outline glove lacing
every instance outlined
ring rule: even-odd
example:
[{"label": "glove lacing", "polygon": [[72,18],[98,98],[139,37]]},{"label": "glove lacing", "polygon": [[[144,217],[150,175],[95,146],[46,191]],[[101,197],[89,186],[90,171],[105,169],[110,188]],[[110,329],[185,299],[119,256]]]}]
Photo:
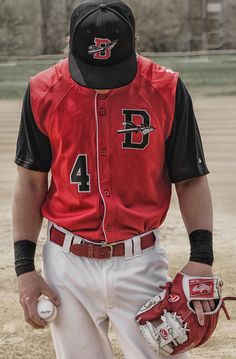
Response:
[{"label": "glove lacing", "polygon": [[229,296],[228,297],[224,297],[222,300],[221,309],[223,309],[225,315],[228,320],[230,320],[231,319],[228,311],[225,304],[225,301],[229,300],[229,301],[231,300],[236,301],[236,297],[232,296],[233,297]]}]

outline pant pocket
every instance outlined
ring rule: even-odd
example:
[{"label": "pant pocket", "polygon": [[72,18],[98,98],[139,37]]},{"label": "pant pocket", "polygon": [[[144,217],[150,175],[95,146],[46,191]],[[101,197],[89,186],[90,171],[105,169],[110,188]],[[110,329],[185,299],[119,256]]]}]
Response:
[{"label": "pant pocket", "polygon": [[49,240],[48,240],[44,243],[43,247],[42,256],[42,272],[44,277],[48,283],[51,283],[57,285],[63,286],[64,279],[65,275],[65,258],[66,254],[63,251],[62,247],[61,247],[54,243]]}]

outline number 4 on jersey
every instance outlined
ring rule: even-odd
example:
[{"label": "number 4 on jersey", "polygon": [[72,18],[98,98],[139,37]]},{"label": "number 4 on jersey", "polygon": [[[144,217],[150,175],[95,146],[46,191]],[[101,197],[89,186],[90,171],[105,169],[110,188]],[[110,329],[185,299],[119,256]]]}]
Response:
[{"label": "number 4 on jersey", "polygon": [[77,158],[71,172],[70,179],[70,183],[74,184],[78,184],[78,192],[89,192],[91,191],[90,184],[90,175],[88,174],[88,170],[87,155],[85,154],[79,154]]}]

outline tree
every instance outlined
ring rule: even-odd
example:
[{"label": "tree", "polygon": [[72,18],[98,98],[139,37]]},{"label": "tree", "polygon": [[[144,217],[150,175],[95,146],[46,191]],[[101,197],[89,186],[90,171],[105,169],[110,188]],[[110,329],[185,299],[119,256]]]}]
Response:
[{"label": "tree", "polygon": [[41,28],[42,40],[43,48],[42,50],[43,54],[48,54],[52,53],[51,50],[51,43],[49,35],[49,29],[50,23],[49,21],[52,8],[52,0],[40,0],[41,14],[42,19]]}]

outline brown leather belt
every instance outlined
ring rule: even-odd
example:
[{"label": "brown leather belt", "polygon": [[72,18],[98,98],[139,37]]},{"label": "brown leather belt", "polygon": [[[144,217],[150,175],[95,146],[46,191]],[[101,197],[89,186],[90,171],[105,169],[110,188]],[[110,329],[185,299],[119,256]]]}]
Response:
[{"label": "brown leather belt", "polygon": [[[88,243],[78,244],[71,244],[70,248],[70,252],[78,256],[82,256],[91,258],[100,259],[109,259],[114,256],[125,256],[125,247],[124,243],[110,244],[105,243],[97,242],[97,244]],[[65,238],[65,234],[56,229],[57,228],[52,227],[50,233],[50,240],[58,245],[63,246]],[[155,237],[153,233],[149,233],[141,238],[141,250],[145,249],[154,245],[155,241]]]}]

